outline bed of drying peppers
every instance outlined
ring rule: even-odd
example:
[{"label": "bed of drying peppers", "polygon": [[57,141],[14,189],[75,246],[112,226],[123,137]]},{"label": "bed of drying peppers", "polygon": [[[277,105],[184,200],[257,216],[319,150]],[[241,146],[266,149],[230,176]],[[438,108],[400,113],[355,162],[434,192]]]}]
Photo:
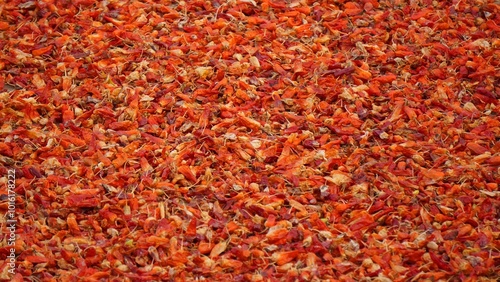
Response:
[{"label": "bed of drying peppers", "polygon": [[497,281],[500,271],[500,2],[492,0],[413,1],[391,0],[332,1],[290,0],[196,0],[192,1],[58,0],[25,1],[13,0],[0,3],[0,159],[2,213],[7,211],[7,169],[16,169],[16,274],[8,272],[6,218],[2,218],[0,279],[16,281],[226,281]]}]

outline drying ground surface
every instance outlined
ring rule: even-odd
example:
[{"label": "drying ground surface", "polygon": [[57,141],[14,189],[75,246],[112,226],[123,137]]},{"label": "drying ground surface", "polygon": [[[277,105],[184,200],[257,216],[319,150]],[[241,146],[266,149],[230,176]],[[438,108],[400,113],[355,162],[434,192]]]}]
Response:
[{"label": "drying ground surface", "polygon": [[[2,213],[15,216],[17,241],[8,241],[7,217],[2,218],[0,279],[43,281],[384,281],[497,281],[500,271],[499,177],[500,155],[500,5],[498,1],[404,1],[366,0],[354,2],[293,0],[169,1],[49,1],[14,1],[0,3],[0,164]],[[9,242],[15,243],[16,266],[12,271],[5,257],[10,254]],[[14,187],[16,208],[9,214],[9,187]]]}]

